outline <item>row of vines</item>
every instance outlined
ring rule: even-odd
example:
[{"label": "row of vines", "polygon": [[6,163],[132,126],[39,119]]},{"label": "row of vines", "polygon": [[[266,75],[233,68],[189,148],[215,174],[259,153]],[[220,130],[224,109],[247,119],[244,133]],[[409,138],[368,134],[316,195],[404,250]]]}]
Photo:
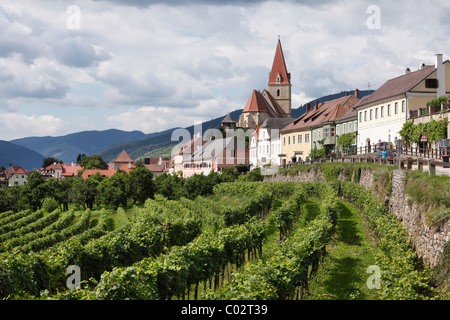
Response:
[{"label": "row of vines", "polygon": [[[133,208],[133,215],[127,215],[121,207],[115,214],[123,221],[118,228],[108,232],[105,215],[92,227],[92,214],[89,209],[83,212],[70,211],[62,213],[58,210],[45,214],[41,211],[6,212],[0,213],[0,298],[20,299],[27,298],[74,299],[261,299],[301,299],[308,288],[309,281],[318,271],[337,222],[339,195],[344,197],[361,209],[378,238],[376,253],[377,263],[382,271],[381,297],[388,299],[421,299],[431,291],[426,273],[418,271],[414,258],[414,252],[408,243],[406,233],[396,221],[370,193],[358,185],[348,182],[322,183],[268,182],[238,182],[216,184],[212,196],[200,196],[194,199],[169,200],[160,195],[146,201],[143,206]],[[294,228],[296,219],[301,215],[302,204],[312,197],[320,198],[320,214],[301,228]],[[77,265],[81,271],[82,288],[67,290],[66,267]],[[279,234],[277,247],[270,254],[263,256],[263,245],[266,241],[271,223],[276,226]]]}]

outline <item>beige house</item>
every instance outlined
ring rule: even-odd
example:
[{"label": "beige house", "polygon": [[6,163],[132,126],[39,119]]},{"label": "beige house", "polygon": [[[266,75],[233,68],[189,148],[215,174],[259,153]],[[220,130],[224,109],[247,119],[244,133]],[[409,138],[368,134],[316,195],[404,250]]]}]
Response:
[{"label": "beige house", "polygon": [[438,97],[450,94],[450,61],[442,62],[442,54],[435,55],[435,65],[428,65],[422,64],[418,70],[412,71],[407,67],[405,74],[389,80],[365,99],[355,108],[358,113],[358,130],[357,145],[359,154],[373,151],[373,145],[380,141],[385,142],[390,142],[396,145],[396,141],[401,138],[399,132],[406,121],[410,118],[418,115],[421,109],[426,107],[426,103]]},{"label": "beige house", "polygon": [[320,148],[319,141],[327,145],[334,145],[336,138],[334,120],[344,115],[359,101],[358,96],[358,91],[356,90],[354,95],[346,95],[340,98],[320,103],[317,100],[313,108],[308,102],[306,111],[303,115],[296,119],[280,131],[281,147],[281,164],[283,165],[296,163],[305,161],[309,161],[309,155],[315,143],[317,148]]}]

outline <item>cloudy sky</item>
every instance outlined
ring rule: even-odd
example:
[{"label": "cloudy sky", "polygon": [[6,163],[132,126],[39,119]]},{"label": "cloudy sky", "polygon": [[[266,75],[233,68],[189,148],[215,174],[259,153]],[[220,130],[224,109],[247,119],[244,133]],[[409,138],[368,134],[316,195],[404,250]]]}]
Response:
[{"label": "cloudy sky", "polygon": [[423,1],[400,0],[394,1],[256,1],[233,0],[229,1],[187,0],[162,1],[78,0],[67,1],[49,0],[2,0],[0,4],[0,141],[29,136],[56,136],[86,130],[102,130],[112,128],[141,131],[149,133],[179,126],[183,127],[224,115],[230,111],[243,108],[253,89],[266,89],[277,41],[280,36],[288,68],[292,77],[293,108],[321,96],[346,90],[376,88],[388,79],[403,74],[405,67],[417,68],[421,63],[434,64],[434,54],[441,53],[449,60],[450,48],[449,26],[450,5],[447,0]]}]

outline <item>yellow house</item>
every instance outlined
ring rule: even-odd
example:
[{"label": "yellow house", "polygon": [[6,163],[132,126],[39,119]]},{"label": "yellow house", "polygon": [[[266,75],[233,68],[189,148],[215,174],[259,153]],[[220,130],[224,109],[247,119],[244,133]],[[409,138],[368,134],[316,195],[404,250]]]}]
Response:
[{"label": "yellow house", "polygon": [[380,141],[385,142],[390,142],[396,145],[396,141],[401,138],[399,132],[406,121],[410,118],[420,115],[421,111],[426,107],[426,103],[440,96],[449,95],[450,91],[450,61],[442,62],[442,54],[437,54],[435,60],[435,65],[428,65],[422,64],[417,71],[412,71],[407,67],[405,74],[387,81],[378,89],[361,101],[355,108],[358,115],[358,128],[357,145],[359,153],[373,152],[373,145]]},{"label": "yellow house", "polygon": [[309,160],[309,155],[313,147],[314,142],[316,142],[316,148],[318,142],[321,141],[326,145],[335,144],[335,128],[334,121],[351,110],[354,105],[359,101],[359,90],[355,90],[355,95],[346,95],[342,97],[319,103],[317,100],[313,109],[307,102],[306,111],[303,115],[296,119],[280,131],[281,147],[281,165],[291,164]]}]

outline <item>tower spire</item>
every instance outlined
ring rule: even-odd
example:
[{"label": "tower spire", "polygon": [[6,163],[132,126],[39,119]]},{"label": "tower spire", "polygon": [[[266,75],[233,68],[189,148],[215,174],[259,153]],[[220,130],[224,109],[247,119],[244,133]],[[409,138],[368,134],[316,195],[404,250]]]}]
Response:
[{"label": "tower spire", "polygon": [[276,50],[271,71],[269,75],[269,84],[290,84],[290,74],[287,70],[283,52],[280,39],[280,36],[278,36],[278,41]]}]

